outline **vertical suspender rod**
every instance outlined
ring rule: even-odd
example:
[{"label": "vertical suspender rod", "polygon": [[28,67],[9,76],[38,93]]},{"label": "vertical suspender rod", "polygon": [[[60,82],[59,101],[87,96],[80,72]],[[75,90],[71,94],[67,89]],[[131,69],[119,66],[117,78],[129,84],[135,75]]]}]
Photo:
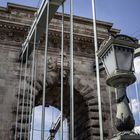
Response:
[{"label": "vertical suspender rod", "polygon": [[[33,99],[33,104],[32,117],[32,129],[31,140],[34,140],[34,126],[35,120],[34,122],[35,118],[35,104],[36,96],[35,98],[36,94],[35,96],[36,92],[35,94],[36,90],[35,91],[36,86],[37,74],[37,64],[38,60],[37,53],[38,53],[36,49],[35,58],[35,68],[34,72],[35,70],[34,75],[34,86]],[[37,46],[36,45],[36,47],[37,47]]]},{"label": "vertical suspender rod", "polygon": [[24,83],[23,87],[24,85],[23,89],[23,93],[22,102],[22,106],[21,119],[20,132],[20,140],[22,140],[23,135],[22,134],[23,130],[22,132],[23,126],[23,115],[25,107],[25,92],[26,84],[27,80],[26,82],[27,73],[27,69],[28,57],[28,49],[27,47],[26,56],[25,69],[24,79]]},{"label": "vertical suspender rod", "polygon": [[98,101],[99,114],[99,118],[100,132],[100,140],[103,140],[103,128],[102,119],[102,115],[101,100],[100,86],[100,82],[99,67],[99,60],[97,54],[98,49],[97,36],[96,20],[96,13],[95,4],[95,0],[92,0],[92,8],[93,18],[93,22],[94,36],[95,51],[95,55],[96,67],[96,71],[97,83],[97,87]]},{"label": "vertical suspender rod", "polygon": [[36,43],[37,30],[37,26],[35,29],[34,38],[33,54],[32,66],[31,79],[31,87],[30,100],[29,114],[29,121],[28,134],[28,140],[30,140],[30,135],[31,121],[32,108],[32,104],[33,90],[33,83],[34,77],[35,63],[35,57]]},{"label": "vertical suspender rod", "polygon": [[44,140],[44,136],[45,124],[45,102],[46,88],[46,83],[47,69],[47,58],[48,44],[48,31],[49,17],[49,7],[50,5],[49,0],[48,1],[47,10],[46,25],[46,33],[45,48],[45,59],[44,68],[44,72],[43,87],[43,96],[42,101],[43,99],[42,104],[42,115],[41,130],[41,140]]},{"label": "vertical suspender rod", "polygon": [[[30,68],[29,69],[29,75],[28,88],[28,94],[27,92],[28,96],[27,98],[28,98],[27,102],[28,100],[27,104],[27,108],[26,117],[26,124],[30,125],[29,124],[29,120],[30,116],[29,118],[30,112],[29,114],[30,110],[30,103],[29,105],[30,101],[30,93],[31,89],[30,91],[30,86],[31,76],[32,78],[31,74],[32,68],[30,67]],[[28,133],[28,129],[29,127],[25,129],[25,135],[29,134]],[[31,64],[32,63],[30,60],[30,65],[31,66],[33,66]]]},{"label": "vertical suspender rod", "polygon": [[[26,116],[25,121],[26,125],[28,126],[29,125],[28,121],[29,123],[29,110],[30,104],[29,106],[30,100],[30,88],[31,74],[31,68],[29,68],[29,74],[28,79],[29,77],[28,81],[28,85],[27,96],[27,105],[26,114],[25,118]],[[26,126],[25,131],[25,135],[26,137],[28,133],[28,129]],[[31,62],[30,60],[30,64],[31,66]]]},{"label": "vertical suspender rod", "polygon": [[74,97],[73,82],[73,0],[70,0],[70,140],[74,140]]},{"label": "vertical suspender rod", "polygon": [[23,54],[21,58],[20,71],[20,77],[19,82],[18,95],[17,107],[16,116],[16,122],[15,131],[15,135],[14,140],[18,139],[17,138],[17,125],[18,121],[19,109],[19,103],[20,97],[21,91],[20,93],[21,89],[21,80],[22,74],[23,60]]},{"label": "vertical suspender rod", "polygon": [[64,74],[63,70],[63,66],[64,56],[63,57],[64,51],[64,4],[62,4],[62,28],[61,43],[61,125],[60,123],[61,127],[61,132],[60,130],[61,134],[60,138],[61,136],[61,140],[63,140],[63,72]]}]

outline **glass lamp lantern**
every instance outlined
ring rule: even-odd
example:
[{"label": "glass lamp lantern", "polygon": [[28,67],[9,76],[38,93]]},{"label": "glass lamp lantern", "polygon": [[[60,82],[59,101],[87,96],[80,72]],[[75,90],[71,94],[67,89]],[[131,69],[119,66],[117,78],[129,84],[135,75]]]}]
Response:
[{"label": "glass lamp lantern", "polygon": [[118,131],[120,131],[119,135],[123,135],[124,132],[132,132],[130,131],[134,128],[135,122],[133,116],[128,104],[129,103],[129,99],[127,98],[126,91],[126,87],[135,82],[136,80],[136,78],[133,72],[134,72],[134,68],[133,63],[134,53],[135,49],[139,47],[138,43],[132,38],[128,36],[124,35],[118,35],[114,36],[110,36],[108,40],[106,40],[101,44],[100,49],[98,52],[98,56],[101,60],[102,61],[104,66],[107,73],[107,79],[106,81],[107,85],[115,88],[116,94],[117,111],[116,116],[116,127]]},{"label": "glass lamp lantern", "polygon": [[[124,83],[127,86],[135,82],[136,79],[133,73],[134,69],[133,62],[134,55],[134,51],[138,46],[138,45],[134,39],[128,36],[124,35],[116,35],[118,36],[113,36],[109,37],[109,39],[105,41],[101,44],[101,48],[98,53],[98,56],[102,61],[106,70],[108,76],[107,81],[106,81],[109,86],[115,87],[119,86],[116,84],[121,80],[122,83],[124,79]],[[119,80],[115,78],[119,76]],[[114,77],[114,80],[111,78]],[[127,80],[126,82],[125,80],[126,78]],[[120,76],[121,74],[121,78]]]}]

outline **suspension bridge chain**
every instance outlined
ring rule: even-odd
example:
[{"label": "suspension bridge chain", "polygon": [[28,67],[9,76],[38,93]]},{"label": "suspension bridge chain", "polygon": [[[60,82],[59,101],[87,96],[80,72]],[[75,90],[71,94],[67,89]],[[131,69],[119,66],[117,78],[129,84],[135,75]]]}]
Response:
[{"label": "suspension bridge chain", "polygon": [[64,86],[63,79],[64,71],[63,66],[64,68],[63,64],[64,66],[64,2],[62,5],[62,22],[61,20],[62,24],[61,39],[61,126],[59,127],[61,127],[60,131],[61,129],[60,133],[61,131],[60,139],[63,140],[63,87],[64,89],[63,84]]},{"label": "suspension bridge chain", "polygon": [[35,58],[36,44],[37,29],[36,27],[34,35],[33,51],[33,56],[32,65],[31,80],[31,86],[30,90],[31,90],[30,97],[30,101],[29,105],[30,103],[29,112],[29,119],[28,134],[28,140],[30,140],[30,136],[31,122],[31,118],[33,103],[32,98],[33,100],[33,92],[34,88],[33,90],[33,85],[35,70]]},{"label": "suspension bridge chain", "polygon": [[74,140],[74,96],[73,81],[73,0],[70,0],[70,140]]},{"label": "suspension bridge chain", "polygon": [[[29,111],[30,103],[29,105],[30,101],[30,85],[31,81],[30,83],[31,79],[31,62],[33,61],[30,61],[29,64],[30,65],[29,70],[28,82],[27,93],[27,105],[25,117],[25,122],[26,126],[30,125],[28,124],[29,122],[29,118],[30,116]],[[26,127],[25,130],[25,137],[27,137],[28,131],[28,127]]]},{"label": "suspension bridge chain", "polygon": [[46,29],[45,44],[45,51],[44,66],[44,73],[43,77],[44,75],[43,80],[43,91],[42,106],[42,114],[41,127],[41,131],[42,129],[41,134],[41,140],[44,140],[45,136],[44,137],[45,132],[44,134],[45,126],[45,103],[46,89],[46,84],[47,70],[47,59],[48,45],[48,28],[49,20],[49,16],[50,8],[49,10],[50,6],[49,1],[48,2],[47,8],[46,23]]},{"label": "suspension bridge chain", "polygon": [[101,140],[105,139],[103,137],[103,124],[102,113],[101,98],[101,93],[100,84],[100,80],[99,65],[99,59],[97,55],[98,48],[97,35],[96,19],[96,13],[95,4],[95,0],[92,0],[92,8],[93,22],[93,27],[94,39],[95,53],[96,70],[96,74],[97,88],[98,105],[99,111],[99,118],[100,132],[100,140]]},{"label": "suspension bridge chain", "polygon": [[25,109],[25,93],[26,83],[27,69],[27,65],[28,53],[28,49],[27,47],[26,57],[25,68],[24,81],[23,93],[22,98],[22,108],[21,106],[22,110],[21,115],[21,119],[20,132],[20,140],[22,140],[23,124],[23,116]]},{"label": "suspension bridge chain", "polygon": [[[31,132],[33,133],[31,134],[31,140],[34,140],[34,132],[33,129],[34,129],[34,124],[35,124],[35,100],[37,99],[35,98],[36,97],[36,90],[35,89],[36,89],[36,84],[37,84],[37,66],[38,66],[38,46],[37,46],[36,53],[35,53],[34,92],[33,92],[33,107],[32,108],[34,109],[32,110],[32,131]],[[38,45],[38,44],[37,44]]]}]

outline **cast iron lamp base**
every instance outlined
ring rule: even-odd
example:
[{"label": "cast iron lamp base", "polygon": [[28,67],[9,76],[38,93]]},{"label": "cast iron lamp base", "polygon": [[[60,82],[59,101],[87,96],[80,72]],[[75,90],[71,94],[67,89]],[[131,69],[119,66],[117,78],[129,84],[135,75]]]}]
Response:
[{"label": "cast iron lamp base", "polygon": [[126,87],[135,82],[136,79],[133,73],[125,73],[119,72],[121,73],[117,73],[109,77],[106,82],[107,82],[108,85],[113,87],[116,88],[116,101],[117,105],[116,122],[116,126],[117,130],[121,133],[119,133],[112,138],[111,140],[140,140],[140,136],[135,134],[136,133],[132,132],[133,129],[135,125],[135,121],[134,120],[133,115],[129,107],[129,99],[127,97],[126,91]]},{"label": "cast iron lamp base", "polygon": [[116,88],[120,86],[120,84],[126,86],[126,87],[130,85],[136,81],[136,77],[135,76],[132,72],[128,73],[122,72],[118,72],[108,77],[106,81],[107,85],[112,87]]}]

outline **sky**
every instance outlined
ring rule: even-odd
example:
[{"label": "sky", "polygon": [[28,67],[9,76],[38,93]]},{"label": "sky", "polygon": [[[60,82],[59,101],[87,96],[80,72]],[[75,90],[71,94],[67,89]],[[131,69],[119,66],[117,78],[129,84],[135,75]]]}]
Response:
[{"label": "sky", "polygon": [[[45,140],[47,140],[48,136],[50,136],[50,135],[49,131],[52,125],[52,122],[56,122],[57,119],[60,114],[60,111],[57,109],[51,106],[48,108],[47,106],[45,109]],[[34,108],[35,110],[34,130],[33,140],[40,140],[41,136],[40,130],[41,132],[41,127],[42,111],[42,106],[38,106]],[[64,140],[68,140],[67,138],[68,134],[67,121],[66,118],[63,123],[63,127],[64,135],[63,134]],[[59,129],[57,134],[56,135],[55,140],[60,140],[60,129]],[[31,134],[30,136],[32,136]],[[32,134],[32,131],[31,132]]]},{"label": "sky", "polygon": [[[130,100],[131,108],[131,109],[133,113],[133,115],[135,119],[136,126],[139,126],[139,130],[140,128],[140,57],[138,57],[134,59],[135,75],[137,79],[136,83],[135,83],[131,85],[127,88],[127,94]],[[138,90],[138,96],[137,96],[136,92],[137,93]]]},{"label": "sky", "polygon": [[[140,15],[139,17],[140,11],[140,0],[96,0],[96,15],[98,20],[101,20],[113,23],[113,27],[121,30],[121,33],[124,34],[135,37],[140,40]],[[73,14],[79,16],[90,18],[92,18],[92,13],[91,0],[73,0]],[[138,111],[139,111],[140,102],[136,99],[135,88],[134,84],[128,88],[130,93],[128,96],[131,99],[130,102],[132,106],[132,111],[134,115],[136,122],[136,126],[140,126],[140,122],[139,115]],[[0,6],[5,7],[6,7],[7,3],[7,2],[21,4],[34,7],[38,7],[40,3],[40,0],[0,0]],[[137,78],[139,94],[140,92],[140,58],[136,58],[134,62],[135,64],[135,71]],[[35,121],[36,119],[36,123],[35,127],[39,129],[40,129],[40,120],[41,116],[37,114],[40,114],[41,114],[40,109],[42,107],[38,107],[37,109],[36,107],[36,115]],[[65,13],[69,13],[69,0],[66,0],[65,5]],[[52,109],[50,110],[46,110],[47,114],[51,114]],[[35,136],[38,140],[39,138],[37,137],[41,137],[37,133]],[[47,125],[50,125],[47,121],[46,126]],[[52,114],[50,119],[49,120],[53,119],[52,118]],[[61,11],[61,8],[59,8],[59,11]],[[139,101],[140,99],[140,94],[139,96]],[[59,111],[55,111],[57,112],[56,115]],[[47,117],[46,120],[48,120]],[[38,133],[39,133],[40,132],[35,132]]]},{"label": "sky", "polygon": [[[96,0],[96,11],[97,19],[110,22],[114,24],[113,27],[116,28],[121,29],[121,33],[133,36],[138,38],[139,40],[140,38],[140,20],[139,16],[140,10],[139,6],[140,4],[140,0]],[[74,15],[75,15],[92,18],[92,13],[91,0],[73,0],[73,11]],[[0,5],[6,7],[7,2],[22,4],[34,7],[37,7],[41,0],[25,0],[27,1],[19,0],[0,0]],[[65,5],[65,12],[68,13],[69,13],[69,0],[66,0]],[[61,11],[60,8],[59,11]]]}]

